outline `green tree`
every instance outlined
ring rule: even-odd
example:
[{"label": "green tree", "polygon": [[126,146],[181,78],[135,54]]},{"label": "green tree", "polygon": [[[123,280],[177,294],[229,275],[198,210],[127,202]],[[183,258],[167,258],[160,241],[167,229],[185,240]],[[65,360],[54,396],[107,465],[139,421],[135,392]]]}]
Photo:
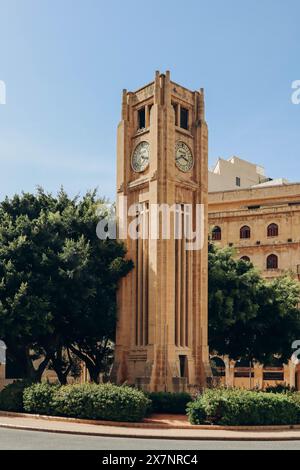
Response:
[{"label": "green tree", "polygon": [[233,360],[243,359],[251,362],[255,360],[265,364],[272,361],[275,355],[285,362],[292,356],[291,344],[294,340],[300,338],[300,313],[298,307],[300,295],[300,288],[299,283],[287,275],[270,282],[264,281],[251,263],[233,257],[234,252],[229,248],[218,249],[210,243],[209,248],[209,341],[210,349],[222,355],[229,355]]},{"label": "green tree", "polygon": [[276,355],[284,364],[289,360],[293,352],[291,348],[293,341],[300,339],[300,312],[298,307],[300,296],[300,284],[291,275],[287,274],[270,282],[265,282],[260,291],[259,296],[260,307],[256,318],[249,323],[250,337],[253,337],[253,356],[263,364],[272,364]]},{"label": "green tree", "polygon": [[86,362],[93,379],[97,380],[95,369],[99,372],[105,362],[106,345],[114,336],[116,317],[116,292],[118,280],[132,268],[132,262],[125,259],[125,247],[114,240],[99,240],[96,235],[96,228],[99,218],[97,211],[98,205],[105,202],[97,197],[96,192],[89,192],[80,199],[76,197],[72,199],[62,190],[55,196],[45,192],[40,188],[36,194],[27,194],[17,195],[10,199],[6,198],[0,205],[0,336],[6,343],[10,352],[16,349],[24,351],[27,368],[27,375],[33,380],[39,380],[48,364],[56,371],[60,381],[64,383],[71,365],[68,361],[68,350],[79,353],[83,343],[91,351],[99,350],[102,354],[93,355],[94,367]]}]

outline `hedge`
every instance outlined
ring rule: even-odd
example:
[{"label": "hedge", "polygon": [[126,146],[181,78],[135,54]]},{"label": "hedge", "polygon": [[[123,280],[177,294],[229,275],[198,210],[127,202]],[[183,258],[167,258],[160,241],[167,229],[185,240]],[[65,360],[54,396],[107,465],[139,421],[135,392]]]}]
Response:
[{"label": "hedge", "polygon": [[29,385],[25,382],[18,381],[4,388],[0,394],[0,409],[8,411],[24,411],[32,413],[91,419],[134,422],[141,421],[151,411],[170,413],[183,413],[186,406],[189,419],[192,424],[245,425],[288,425],[300,423],[300,393],[268,393],[264,391],[252,391],[237,389],[210,389],[205,391],[193,401],[187,403],[191,398],[189,394],[179,393],[175,394],[162,392],[148,394],[148,398],[143,392],[131,387],[108,384],[93,384],[54,386],[46,383]]},{"label": "hedge", "polygon": [[110,384],[103,384],[99,385],[95,384],[69,385],[58,387],[54,387],[47,384],[35,384],[28,388],[24,392],[24,410],[30,413],[45,413],[52,415],[89,419],[135,422],[141,421],[146,415],[149,409],[151,403],[142,392],[133,388],[126,386],[118,386]]},{"label": "hedge", "polygon": [[268,386],[264,391],[268,393],[292,393],[296,392],[296,388],[285,384],[277,384],[273,386]]},{"label": "hedge", "polygon": [[4,388],[0,393],[0,410],[6,411],[23,412],[23,393],[25,388],[29,386],[29,382],[25,381],[15,381]]},{"label": "hedge", "polygon": [[298,394],[278,394],[244,390],[238,389],[214,389],[206,391],[193,402],[187,405],[187,413],[191,424],[199,424],[238,425],[287,425],[300,423],[300,402]]},{"label": "hedge", "polygon": [[186,414],[186,409],[187,405],[192,399],[191,395],[184,392],[180,393],[162,392],[153,392],[147,394],[148,398],[152,401],[151,411],[155,413],[161,413],[182,414]]},{"label": "hedge", "polygon": [[23,400],[24,410],[32,413],[45,415],[49,415],[54,414],[55,406],[55,395],[60,387],[56,385],[51,385],[47,383],[37,383],[25,388],[23,395]]}]

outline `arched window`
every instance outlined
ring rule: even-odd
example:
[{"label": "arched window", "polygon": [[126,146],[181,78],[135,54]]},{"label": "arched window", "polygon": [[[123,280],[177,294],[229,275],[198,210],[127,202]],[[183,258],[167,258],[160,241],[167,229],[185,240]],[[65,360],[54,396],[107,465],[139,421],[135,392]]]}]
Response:
[{"label": "arched window", "polygon": [[278,269],[278,257],[274,254],[272,254],[267,257],[267,269]]},{"label": "arched window", "polygon": [[278,225],[274,223],[270,224],[267,228],[267,236],[270,237],[274,237],[278,236]]},{"label": "arched window", "polygon": [[213,375],[214,376],[225,376],[225,364],[223,360],[220,357],[216,356],[215,356],[210,358],[210,363]]},{"label": "arched window", "polygon": [[220,241],[222,236],[222,232],[220,227],[219,226],[215,226],[212,231],[212,240],[216,241]]},{"label": "arched window", "polygon": [[250,258],[247,256],[242,256],[240,259],[246,262],[250,262]]},{"label": "arched window", "polygon": [[240,233],[240,238],[243,239],[249,239],[251,235],[251,230],[249,226],[243,226],[242,228],[241,226]]}]

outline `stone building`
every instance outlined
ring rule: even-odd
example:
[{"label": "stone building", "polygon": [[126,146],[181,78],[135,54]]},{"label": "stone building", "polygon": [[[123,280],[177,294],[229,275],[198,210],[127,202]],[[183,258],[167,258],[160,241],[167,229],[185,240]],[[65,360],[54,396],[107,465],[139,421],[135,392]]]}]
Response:
[{"label": "stone building", "polygon": [[209,193],[209,221],[211,237],[218,246],[230,246],[236,249],[237,256],[251,261],[261,272],[264,278],[271,279],[290,271],[297,279],[300,274],[300,183],[290,184],[270,184],[266,185],[262,184],[247,189],[213,192]]},{"label": "stone building", "polygon": [[296,386],[299,391],[299,380],[297,380],[298,371],[298,367],[290,361],[288,364],[280,364],[280,363],[264,366],[258,363],[255,363],[250,366],[247,362],[230,360],[227,356],[223,357],[213,356],[212,354],[211,360],[213,371],[215,385],[222,385],[230,387],[264,389],[269,386],[273,386],[278,383],[287,384],[292,387]]},{"label": "stone building", "polygon": [[265,175],[264,168],[258,165],[254,164],[235,156],[233,156],[227,160],[219,158],[217,162],[213,168],[209,170],[208,177],[209,191],[212,192],[247,188],[252,186],[270,180]]},{"label": "stone building", "polygon": [[[125,239],[129,257],[133,260],[135,266],[132,272],[121,281],[118,296],[118,318],[115,357],[112,378],[118,383],[128,382],[139,386],[145,390],[162,390],[175,391],[203,387],[210,372],[207,339],[207,243],[201,249],[186,251],[184,236],[177,240],[173,230],[175,217],[181,222],[185,216],[185,205],[190,204],[193,208],[199,203],[204,209],[203,239],[207,240],[207,172],[208,134],[204,111],[204,91],[191,91],[171,81],[169,72],[161,75],[158,71],[153,82],[134,92],[123,91],[122,116],[118,127],[117,150],[117,211],[125,216],[119,227],[119,238]],[[149,226],[150,212],[154,206],[165,205],[170,208],[177,204],[176,215],[171,213],[171,236],[167,239],[162,238],[161,229],[165,216],[163,212],[158,219],[158,237],[130,237],[127,232],[122,234],[123,224],[130,223],[137,217],[140,233]],[[124,196],[128,208],[136,207],[131,214],[122,212]]]},{"label": "stone building", "polygon": [[[219,166],[218,179],[210,179],[208,212],[210,237],[217,246],[234,248],[237,256],[253,263],[260,271],[263,277],[270,280],[289,272],[296,278],[300,280],[300,183],[290,183],[284,179],[273,180],[264,176],[264,172],[262,168],[239,159],[234,158],[227,161],[223,160]],[[217,372],[220,382],[227,385],[248,387],[255,386],[261,388],[277,383],[284,382],[292,386],[300,380],[295,379],[296,368],[292,361],[287,365],[278,364],[263,368],[257,363],[251,371],[248,364],[236,364],[227,358],[217,358],[218,365]],[[249,169],[249,179],[242,171]]]},{"label": "stone building", "polygon": [[233,156],[228,159],[219,158],[213,168],[208,170],[208,184],[209,192],[220,192],[231,190],[244,189],[254,187],[270,186],[288,184],[288,180],[282,178],[274,179],[266,176],[264,167],[247,161],[236,156]]}]

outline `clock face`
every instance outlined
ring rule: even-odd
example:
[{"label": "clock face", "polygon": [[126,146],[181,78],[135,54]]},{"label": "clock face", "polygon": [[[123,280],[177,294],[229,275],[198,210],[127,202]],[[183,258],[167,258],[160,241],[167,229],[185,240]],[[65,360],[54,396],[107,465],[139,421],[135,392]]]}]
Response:
[{"label": "clock face", "polygon": [[177,141],[176,145],[175,154],[175,161],[176,165],[181,171],[186,172],[190,171],[193,167],[194,161],[192,153],[190,149],[185,143],[181,141]]},{"label": "clock face", "polygon": [[149,164],[150,148],[149,143],[145,141],[141,141],[136,147],[133,152],[131,162],[133,170],[137,172],[142,172],[147,168]]}]

